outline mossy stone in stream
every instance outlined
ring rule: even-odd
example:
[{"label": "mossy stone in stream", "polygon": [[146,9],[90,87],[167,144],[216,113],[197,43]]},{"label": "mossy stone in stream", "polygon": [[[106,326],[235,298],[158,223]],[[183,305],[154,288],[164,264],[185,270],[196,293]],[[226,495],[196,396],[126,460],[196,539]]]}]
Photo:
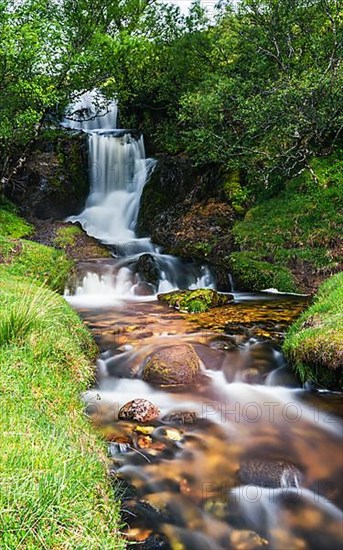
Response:
[{"label": "mossy stone in stream", "polygon": [[145,361],[143,373],[143,379],[151,384],[163,386],[189,386],[195,382],[200,371],[200,360],[198,356],[191,345],[185,344],[164,348],[151,354]]},{"label": "mossy stone in stream", "polygon": [[194,313],[198,313],[207,311],[211,308],[223,306],[233,300],[233,295],[221,294],[211,289],[199,289],[193,290],[175,291],[168,293],[158,295],[158,299],[172,307],[179,310]]}]

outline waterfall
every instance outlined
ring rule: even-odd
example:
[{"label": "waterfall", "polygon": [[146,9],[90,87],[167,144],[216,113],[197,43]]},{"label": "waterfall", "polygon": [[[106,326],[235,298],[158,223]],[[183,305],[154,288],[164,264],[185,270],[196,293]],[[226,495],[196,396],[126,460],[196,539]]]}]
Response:
[{"label": "waterfall", "polygon": [[[62,124],[66,128],[85,131],[88,135],[90,190],[84,210],[78,215],[72,216],[66,220],[80,224],[89,235],[114,248],[118,261],[111,267],[106,266],[106,274],[86,273],[83,281],[76,291],[76,296],[105,294],[114,297],[153,296],[158,292],[181,288],[200,288],[209,286],[213,287],[213,280],[208,268],[161,253],[149,238],[137,238],[135,231],[142,191],[155,164],[154,159],[145,159],[144,138],[135,131],[116,128],[117,122],[117,105],[112,101],[107,103],[102,95],[95,90],[81,96],[67,108],[67,114]],[[146,276],[147,271],[153,275]]]},{"label": "waterfall", "polygon": [[107,244],[127,244],[137,240],[134,231],[137,220],[141,195],[148,175],[154,163],[151,159],[145,160],[143,137],[135,138],[129,132],[118,136],[110,130],[104,130],[100,132],[94,131],[89,134],[90,184],[90,192],[84,211],[78,216],[71,216],[70,221],[74,222],[79,221],[87,233]]}]

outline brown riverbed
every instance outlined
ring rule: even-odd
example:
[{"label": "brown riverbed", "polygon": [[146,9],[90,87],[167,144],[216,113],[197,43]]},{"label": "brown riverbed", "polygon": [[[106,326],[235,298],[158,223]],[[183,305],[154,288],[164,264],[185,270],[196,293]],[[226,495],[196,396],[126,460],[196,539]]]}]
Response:
[{"label": "brown riverbed", "polygon": [[[128,540],[138,544],[134,548],[151,549],[202,549],[206,550],[270,548],[284,550],[293,549],[340,548],[342,542],[341,421],[343,400],[340,394],[304,390],[285,363],[280,348],[285,329],[307,304],[306,298],[266,294],[252,295],[237,294],[235,303],[197,315],[183,314],[155,301],[121,301],[109,307],[96,308],[78,302],[78,310],[95,335],[100,347],[96,384],[85,396],[86,411],[97,430],[105,437],[109,446],[109,467],[116,486],[121,488],[123,513]],[[184,343],[192,345],[202,361],[202,375],[192,387],[153,387],[142,380],[142,364],[153,351]],[[147,399],[161,410],[158,419],[146,424],[118,420],[118,412],[124,404],[135,398]]]}]

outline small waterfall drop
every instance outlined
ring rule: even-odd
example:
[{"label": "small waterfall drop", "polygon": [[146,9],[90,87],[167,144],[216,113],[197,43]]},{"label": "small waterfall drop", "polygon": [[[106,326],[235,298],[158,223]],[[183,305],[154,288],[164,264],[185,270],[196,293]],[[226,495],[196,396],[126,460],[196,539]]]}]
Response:
[{"label": "small waterfall drop", "polygon": [[107,101],[101,93],[97,90],[94,90],[78,95],[74,98],[73,102],[69,104],[66,110],[65,117],[62,122],[62,127],[89,132],[116,129],[117,125],[117,119],[118,111],[116,101]]},{"label": "small waterfall drop", "polygon": [[[162,254],[149,238],[137,238],[135,231],[142,191],[155,165],[154,159],[146,159],[143,136],[134,131],[117,128],[117,107],[114,101],[108,102],[95,90],[82,95],[67,108],[67,113],[62,125],[67,128],[88,132],[90,191],[84,210],[78,215],[72,216],[67,221],[79,223],[89,235],[112,247],[118,260],[111,268],[107,268],[105,276],[90,272],[85,274],[82,284],[77,288],[75,298],[90,297],[108,296],[110,299],[136,296],[153,297],[159,292],[165,292],[176,289],[214,287],[213,280],[208,267],[197,265],[193,262],[186,262],[169,255]],[[145,275],[152,272],[152,278]],[[142,262],[145,267],[142,274]]]}]

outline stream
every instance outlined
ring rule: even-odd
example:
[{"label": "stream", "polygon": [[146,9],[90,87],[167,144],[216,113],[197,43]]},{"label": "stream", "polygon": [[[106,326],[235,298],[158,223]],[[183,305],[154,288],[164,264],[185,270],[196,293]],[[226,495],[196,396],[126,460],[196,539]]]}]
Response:
[{"label": "stream", "polygon": [[[135,230],[142,190],[156,162],[145,158],[143,137],[134,131],[117,129],[117,108],[114,102],[94,109],[94,98],[103,99],[93,91],[73,103],[63,125],[71,131],[85,131],[89,136],[90,193],[84,211],[67,220],[81,224],[86,232],[111,248],[113,258],[82,262],[78,267],[78,282],[66,289],[65,296],[89,326],[99,346],[95,385],[83,396],[86,412],[91,422],[107,441],[111,476],[122,495],[122,516],[126,526],[126,537],[139,549],[211,550],[268,548],[280,550],[342,548],[342,395],[302,385],[294,376],[282,355],[281,346],[286,328],[304,309],[309,301],[306,297],[268,292],[250,294],[231,290],[234,298],[228,305],[197,314],[175,311],[157,300],[157,294],[177,289],[215,288],[215,280],[208,266],[164,254],[148,237],[137,238]],[[162,384],[151,383],[145,376],[147,361],[157,353],[174,354],[175,350],[195,353],[201,369],[193,382]],[[136,398],[159,411],[144,423],[123,418],[122,407]]]}]

